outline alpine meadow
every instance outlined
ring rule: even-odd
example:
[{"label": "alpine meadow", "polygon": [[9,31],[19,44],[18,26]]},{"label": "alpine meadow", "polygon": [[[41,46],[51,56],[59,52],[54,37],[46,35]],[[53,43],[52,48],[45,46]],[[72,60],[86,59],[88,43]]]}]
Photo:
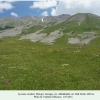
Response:
[{"label": "alpine meadow", "polygon": [[0,19],[0,89],[3,90],[100,90],[100,16],[89,13],[78,13],[74,15],[63,14],[58,16],[48,16],[41,18],[42,17],[30,16],[26,16],[18,18],[9,17],[1,18]]}]

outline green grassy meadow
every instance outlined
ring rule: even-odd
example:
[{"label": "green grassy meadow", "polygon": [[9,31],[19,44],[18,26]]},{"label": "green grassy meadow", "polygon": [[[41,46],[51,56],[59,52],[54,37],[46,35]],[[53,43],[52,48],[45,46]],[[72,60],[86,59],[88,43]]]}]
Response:
[{"label": "green grassy meadow", "polygon": [[[23,35],[25,35],[36,32],[38,30],[40,30],[44,27],[40,25],[33,26],[28,29],[24,30],[23,30],[22,34],[19,35],[14,37],[8,37],[0,38],[0,90],[100,90],[100,37],[97,38],[93,40],[87,45],[82,46],[76,45],[68,44],[68,38],[73,36],[74,37],[79,36],[76,34],[80,34],[84,32],[96,32],[96,36],[100,36],[100,19],[97,18],[99,17],[90,17],[90,16],[86,14],[85,17],[86,17],[84,21],[79,26],[77,20],[68,22],[68,20],[59,24],[55,25],[53,25],[55,23],[50,23],[47,25],[52,24],[52,25],[44,28],[40,33],[47,33],[47,35],[56,30],[60,29],[64,34],[62,37],[57,39],[53,44],[54,45],[49,45],[38,42],[32,42],[29,40],[17,40]],[[71,32],[72,30],[74,34],[68,35],[67,33]]]},{"label": "green grassy meadow", "polygon": [[18,40],[20,36],[15,36],[17,37],[7,37],[0,39],[0,90],[99,90],[100,88],[100,38],[98,38],[94,40],[89,44],[84,46],[73,45],[67,44],[67,41],[65,36],[56,40],[56,42],[52,45],[48,45],[38,42],[35,43],[28,40]]}]

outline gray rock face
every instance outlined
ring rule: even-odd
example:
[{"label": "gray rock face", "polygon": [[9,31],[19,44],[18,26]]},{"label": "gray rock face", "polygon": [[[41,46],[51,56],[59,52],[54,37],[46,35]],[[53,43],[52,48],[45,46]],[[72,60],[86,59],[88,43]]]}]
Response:
[{"label": "gray rock face", "polygon": [[23,36],[18,40],[28,39],[33,42],[39,41],[47,44],[51,44],[58,38],[62,37],[63,36],[63,32],[60,32],[60,30],[56,30],[56,31],[49,33],[51,34],[47,36],[47,34],[45,33],[38,33],[42,31],[43,30],[40,30],[34,33],[28,34],[30,35]]},{"label": "gray rock face", "polygon": [[43,38],[40,42],[47,43],[47,44],[51,44],[58,38],[62,37],[63,36],[63,32],[61,32],[58,30],[55,31],[50,33],[51,34]]},{"label": "gray rock face", "polygon": [[23,36],[18,40],[28,39],[32,41],[33,42],[39,41],[39,40],[43,39],[44,35],[45,36],[47,35],[42,33],[43,34],[39,34],[40,31],[42,31],[42,30],[38,30],[37,32],[29,34],[25,36]]},{"label": "gray rock face", "polygon": [[55,22],[56,24],[66,21],[70,16],[71,15],[63,14],[62,15],[56,16],[47,16],[43,18],[43,21],[46,23]]},{"label": "gray rock face", "polygon": [[75,16],[71,16],[73,17],[69,19],[69,21],[73,21],[76,20],[80,22],[84,21],[85,17],[85,14],[76,14]]},{"label": "gray rock face", "polygon": [[82,45],[87,44],[94,39],[100,36],[95,36],[96,33],[94,32],[83,32],[83,34],[79,34],[77,35],[81,37],[82,38],[75,37],[77,38],[73,38],[73,37],[68,39],[68,43],[73,44],[77,44]]},{"label": "gray rock face", "polygon": [[30,26],[39,25],[41,21],[41,18],[30,16],[24,16],[26,17],[16,18],[9,17],[5,18],[0,18],[0,27],[9,26],[17,27],[20,26]]},{"label": "gray rock face", "polygon": [[[22,17],[18,18],[8,17],[4,18],[0,18],[0,27],[2,28],[6,26],[11,26],[15,28],[11,29],[0,30],[0,38],[4,37],[5,36],[15,36],[19,34],[21,34],[23,29],[26,29],[32,26],[37,25],[41,25],[45,27],[47,27],[45,26],[49,23],[52,23],[53,22],[57,24],[58,23],[60,23],[68,19],[70,15],[62,15],[58,16],[49,16],[45,17],[42,19],[41,17],[29,16]],[[44,23],[46,24],[43,24]]]},{"label": "gray rock face", "polygon": [[14,28],[9,30],[9,29],[6,30],[0,33],[0,38],[7,36],[14,36],[18,35],[22,33],[23,26],[21,26]]},{"label": "gray rock face", "polygon": [[69,38],[68,41],[68,43],[73,44],[79,44],[80,43],[80,39],[78,38]]},{"label": "gray rock face", "polygon": [[[25,25],[23,26],[28,25],[40,25],[42,22],[42,18],[41,17],[31,16],[24,16],[26,17],[14,18],[12,17],[0,18],[0,26],[2,26],[2,27],[6,25],[11,26],[17,27],[18,26]],[[46,23],[55,22],[59,22],[59,23],[64,21],[68,19],[70,16],[71,15],[62,15],[58,16],[51,16],[43,17],[43,22]]]},{"label": "gray rock face", "polygon": [[[100,34],[95,32],[99,29],[100,29],[100,17],[96,15],[83,13],[79,13],[72,16],[65,14],[64,14],[57,16],[49,16],[43,17],[27,16],[19,18],[14,18],[10,17],[6,18],[0,18],[0,38],[4,37],[5,36],[15,36],[21,34],[23,30],[26,30],[28,35],[24,36],[21,37],[20,40],[24,39],[28,39],[32,41],[33,42],[39,41],[48,44],[52,44],[58,38],[62,37],[65,34],[71,37],[68,39],[68,43],[73,44],[87,44],[92,40],[98,37],[97,35]],[[38,31],[33,33],[32,32],[34,29],[30,26],[34,26],[37,25],[36,27],[36,31]],[[87,29],[88,29],[88,23],[91,27],[92,25],[93,30],[90,26],[90,33]],[[9,29],[5,28],[5,26],[12,26]],[[80,28],[81,31],[78,32],[82,32],[80,33],[77,32],[78,28]],[[41,31],[44,30],[44,32],[46,31],[46,33],[44,33],[39,32]],[[38,29],[42,29],[42,30],[38,30],[37,27],[39,26],[40,28]],[[87,25],[87,27],[82,27],[86,25]],[[52,33],[52,29],[50,28],[53,28],[53,32]],[[49,36],[47,33],[50,33]],[[53,27],[49,27],[49,26],[53,26]],[[79,26],[84,25],[81,27]],[[96,30],[94,29],[99,28]],[[93,28],[94,26],[96,28]],[[67,31],[67,28],[69,30]],[[68,32],[69,32],[70,33],[66,33]],[[77,26],[77,30],[76,28]],[[60,23],[62,24],[59,24]],[[60,25],[57,25],[58,24]],[[85,31],[86,30],[86,33]],[[63,33],[64,31],[64,34]]]},{"label": "gray rock face", "polygon": [[23,23],[17,18],[5,17],[7,18],[0,18],[0,27],[7,26],[15,26],[13,27],[19,26]]},{"label": "gray rock face", "polygon": [[85,14],[77,14],[73,16],[68,19],[69,23],[71,21],[77,21],[77,24],[80,25],[81,25],[81,24],[85,19]]}]

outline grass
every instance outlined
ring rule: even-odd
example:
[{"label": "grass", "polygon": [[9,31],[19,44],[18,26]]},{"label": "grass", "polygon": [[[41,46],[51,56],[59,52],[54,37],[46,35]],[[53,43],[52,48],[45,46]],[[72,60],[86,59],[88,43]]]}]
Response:
[{"label": "grass", "polygon": [[25,35],[36,32],[36,31],[41,29],[44,28],[40,25],[35,25],[37,26],[33,26],[28,29],[25,29],[23,30],[21,35]]},{"label": "grass", "polygon": [[94,40],[93,42],[95,43],[95,41],[99,43],[94,47],[93,43],[90,44],[85,46],[80,47],[76,45],[70,45],[65,43],[66,39],[64,36],[63,39],[59,38],[60,39],[56,41],[54,45],[46,45],[38,42],[34,43],[31,42],[27,40],[18,40],[19,36],[15,37],[8,37],[0,39],[0,89],[3,90],[99,90],[100,88],[100,78],[99,80],[100,74],[100,48],[99,44],[100,40],[99,38]]},{"label": "grass", "polygon": [[[100,22],[99,17],[93,15],[83,14],[84,17],[85,15],[85,20],[80,24],[82,25],[78,25],[78,23],[77,19],[72,21],[66,21],[66,26],[63,32],[66,33],[67,33],[73,30],[75,33],[80,33],[85,32],[89,31],[87,32],[94,31],[99,31],[100,29],[100,28],[97,28],[100,26]],[[75,16],[75,15],[69,18],[70,19]],[[77,15],[79,15],[78,13]],[[81,15],[82,15],[82,14],[81,13]],[[97,26],[97,27],[96,28],[96,26]]]},{"label": "grass", "polygon": [[58,30],[61,29],[65,27],[65,23],[63,22],[59,24],[52,26],[54,25],[44,28],[44,30],[39,33],[47,33],[49,36],[50,33],[56,31],[54,30]]},{"label": "grass", "polygon": [[[49,33],[62,28],[65,28],[64,32],[64,36],[63,36],[55,41],[52,45],[48,45],[38,42],[35,43],[28,40],[18,40],[22,35],[32,33],[42,28],[42,26],[34,26],[29,29],[24,31],[21,35],[13,37],[7,37],[0,39],[0,89],[3,90],[100,90],[100,78],[99,80],[100,74],[100,38],[97,38],[92,41],[87,45],[83,46],[73,45],[67,43],[70,36],[71,35],[67,35],[68,32],[74,31],[74,35],[73,33],[72,36],[77,36],[77,33],[80,33],[86,31],[93,31],[93,30],[97,31],[98,35],[100,35],[100,29],[94,28],[95,25],[99,25],[100,24],[94,24],[98,22],[97,21],[96,19],[91,17],[91,19],[87,20],[86,20],[79,26],[78,27],[75,21],[67,23],[63,23],[53,26],[47,27],[40,33],[46,33],[51,34]],[[88,16],[86,15],[87,19],[88,19]]]}]

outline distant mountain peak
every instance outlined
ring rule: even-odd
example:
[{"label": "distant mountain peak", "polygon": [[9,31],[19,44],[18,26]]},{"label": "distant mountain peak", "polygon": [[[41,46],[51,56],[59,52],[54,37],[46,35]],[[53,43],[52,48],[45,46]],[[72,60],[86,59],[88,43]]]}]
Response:
[{"label": "distant mountain peak", "polygon": [[68,14],[60,14],[62,15],[58,15],[61,16],[71,16]]}]

